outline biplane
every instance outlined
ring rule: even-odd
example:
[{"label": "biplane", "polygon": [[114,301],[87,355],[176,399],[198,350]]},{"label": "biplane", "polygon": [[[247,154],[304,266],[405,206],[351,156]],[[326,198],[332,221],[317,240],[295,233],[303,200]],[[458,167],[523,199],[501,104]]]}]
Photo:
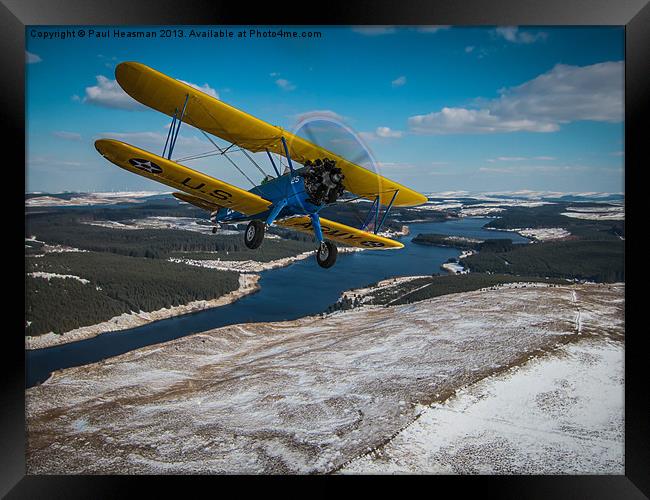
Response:
[{"label": "biplane", "polygon": [[[244,233],[245,246],[253,250],[262,244],[266,229],[273,224],[286,228],[312,234],[317,241],[316,260],[321,267],[328,268],[336,262],[337,248],[334,242],[371,249],[403,248],[402,243],[378,234],[391,208],[420,205],[428,201],[425,196],[396,182],[389,180],[297,135],[263,121],[190,86],[138,62],[124,62],[116,66],[115,74],[118,84],[135,100],[172,118],[164,148],[160,156],[120,141],[109,139],[98,139],[94,145],[101,155],[121,168],[177,189],[173,194],[177,198],[209,212],[214,232],[223,224],[249,222]],[[266,175],[261,183],[248,191],[217,179],[173,161],[172,156],[182,122],[198,128],[219,152],[245,175],[227,154],[235,147],[252,159],[248,152],[267,154],[276,176]],[[373,202],[361,227],[357,228],[320,217],[319,213],[323,208],[336,202],[346,191]],[[211,134],[231,144],[222,148],[212,139]],[[281,161],[283,157],[286,162],[283,171]],[[383,205],[384,211],[380,218],[380,209]]]}]

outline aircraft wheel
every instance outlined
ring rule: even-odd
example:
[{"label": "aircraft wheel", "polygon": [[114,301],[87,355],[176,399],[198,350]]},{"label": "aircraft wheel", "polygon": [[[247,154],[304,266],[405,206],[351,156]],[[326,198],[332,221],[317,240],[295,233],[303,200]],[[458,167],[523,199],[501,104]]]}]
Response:
[{"label": "aircraft wheel", "polygon": [[245,245],[250,249],[256,249],[261,245],[264,238],[265,226],[263,222],[258,220],[254,220],[249,223],[245,232],[244,239]]},{"label": "aircraft wheel", "polygon": [[333,266],[336,260],[338,251],[336,246],[332,243],[328,241],[323,241],[319,247],[316,252],[316,259],[319,265],[324,268],[329,268]]}]

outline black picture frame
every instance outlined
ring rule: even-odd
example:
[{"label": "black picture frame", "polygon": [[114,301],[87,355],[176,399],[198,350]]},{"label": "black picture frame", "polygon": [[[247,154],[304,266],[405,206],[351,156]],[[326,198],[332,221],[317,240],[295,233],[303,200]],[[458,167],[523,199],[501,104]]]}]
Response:
[{"label": "black picture frame", "polygon": [[[294,24],[311,25],[412,24],[459,25],[611,25],[626,26],[625,97],[625,181],[627,238],[626,263],[632,271],[639,272],[629,252],[640,238],[628,225],[641,215],[633,206],[641,197],[641,160],[646,137],[641,135],[647,123],[650,99],[650,7],[645,0],[500,0],[430,1],[426,3],[408,0],[398,2],[378,1],[307,3],[241,3],[198,0],[180,2],[169,0],[92,0],[2,0],[0,7],[0,45],[2,52],[1,90],[5,130],[3,141],[5,157],[3,163],[5,220],[5,229],[11,232],[12,255],[20,262],[25,256],[17,251],[24,237],[24,175],[11,165],[24,165],[25,117],[24,93],[25,25],[254,24],[287,26]],[[625,344],[625,476],[529,476],[429,477],[438,489],[444,483],[464,491],[467,487],[480,489],[478,494],[506,498],[646,498],[650,491],[650,444],[648,438],[650,411],[644,366],[643,327],[627,329]],[[12,308],[7,320],[0,387],[2,398],[0,408],[0,495],[10,498],[111,498],[133,491],[136,485],[166,489],[173,478],[114,476],[43,476],[25,475],[25,404],[24,342],[13,330],[24,324],[24,318],[18,318],[20,306]],[[625,320],[627,324],[644,296],[633,292],[639,277],[627,272]],[[362,480],[368,486],[368,478],[329,477],[341,486]],[[13,283],[5,283],[5,291],[14,296]],[[11,163],[5,158],[10,152],[18,157]],[[247,478],[250,487],[258,482],[260,478]],[[15,279],[24,281],[24,275],[17,269]],[[200,483],[211,479],[206,477],[195,477]]]}]

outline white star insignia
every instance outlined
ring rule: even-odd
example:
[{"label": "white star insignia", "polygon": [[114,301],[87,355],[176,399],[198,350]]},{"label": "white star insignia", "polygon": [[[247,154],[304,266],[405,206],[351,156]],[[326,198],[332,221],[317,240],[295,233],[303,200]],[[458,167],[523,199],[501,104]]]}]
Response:
[{"label": "white star insignia", "polygon": [[148,160],[143,160],[134,158],[134,159],[129,160],[131,164],[135,167],[153,174],[154,173],[159,173],[163,170],[160,167]]}]

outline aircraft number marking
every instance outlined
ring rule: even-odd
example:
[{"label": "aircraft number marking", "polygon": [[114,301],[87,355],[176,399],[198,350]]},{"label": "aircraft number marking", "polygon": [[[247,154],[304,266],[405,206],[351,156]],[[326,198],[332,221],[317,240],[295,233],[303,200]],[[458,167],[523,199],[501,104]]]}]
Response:
[{"label": "aircraft number marking", "polygon": [[[321,225],[321,227],[323,234],[345,240],[353,240],[357,241],[362,239],[362,237],[351,233],[331,228],[325,225]],[[384,242],[371,240],[364,240],[359,242],[363,246],[371,248],[379,248],[385,246]],[[312,225],[311,221],[307,222],[292,224],[295,226],[300,226],[306,229],[311,229]]]}]

